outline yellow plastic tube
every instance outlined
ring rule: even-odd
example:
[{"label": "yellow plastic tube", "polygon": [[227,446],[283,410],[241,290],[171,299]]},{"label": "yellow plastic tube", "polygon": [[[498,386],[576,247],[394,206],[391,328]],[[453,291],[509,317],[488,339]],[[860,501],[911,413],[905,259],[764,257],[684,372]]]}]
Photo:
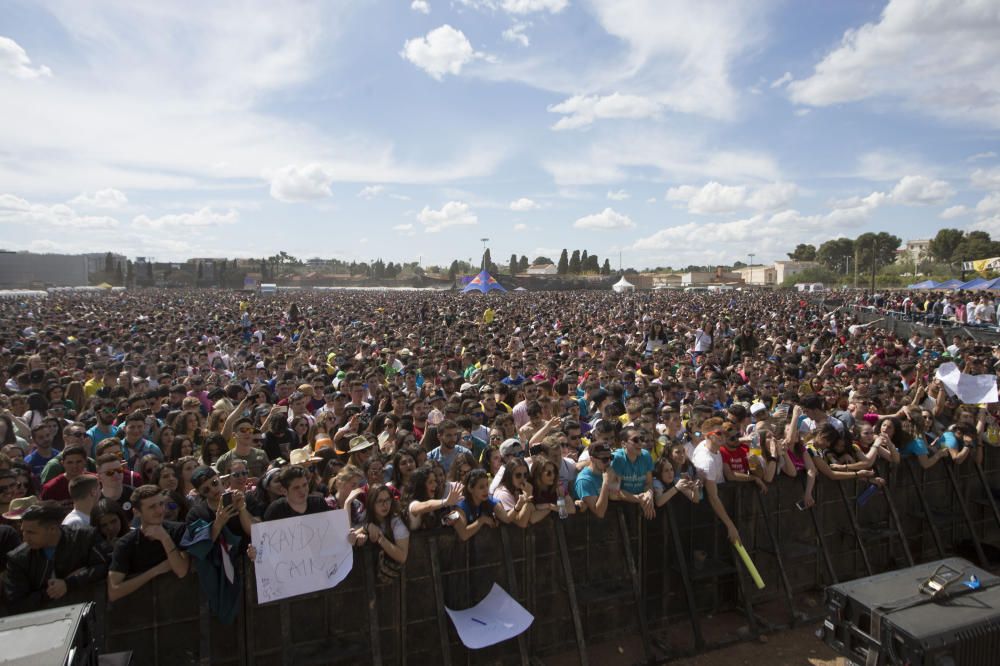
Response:
[{"label": "yellow plastic tube", "polygon": [[734,546],[747,569],[757,588],[762,589],[766,586],[758,571],[742,543],[736,542]]}]

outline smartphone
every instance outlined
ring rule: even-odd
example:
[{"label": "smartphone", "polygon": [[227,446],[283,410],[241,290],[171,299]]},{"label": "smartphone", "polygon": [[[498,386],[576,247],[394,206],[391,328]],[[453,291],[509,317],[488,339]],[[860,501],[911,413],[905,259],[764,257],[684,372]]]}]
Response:
[{"label": "smartphone", "polygon": [[799,510],[799,511],[803,511],[806,510],[806,506],[805,506],[803,501],[801,500],[800,500],[795,503],[795,508]]},{"label": "smartphone", "polygon": [[233,491],[227,491],[222,494],[221,506],[226,507],[232,505],[233,501]]}]

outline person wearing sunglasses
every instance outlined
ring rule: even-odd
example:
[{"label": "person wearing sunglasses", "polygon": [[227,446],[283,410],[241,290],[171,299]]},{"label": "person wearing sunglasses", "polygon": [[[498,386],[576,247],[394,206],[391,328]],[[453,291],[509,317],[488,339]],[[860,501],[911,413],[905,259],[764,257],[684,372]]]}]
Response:
[{"label": "person wearing sunglasses", "polygon": [[738,433],[732,424],[724,422],[721,418],[714,417],[704,421],[701,426],[706,438],[695,449],[692,461],[704,486],[705,494],[713,511],[726,528],[729,540],[735,544],[741,542],[737,527],[729,515],[718,493],[718,485],[725,481],[725,464],[720,451],[726,438]]},{"label": "person wearing sunglasses", "polygon": [[221,474],[228,474],[233,460],[238,459],[245,461],[251,476],[259,478],[265,473],[270,459],[267,453],[261,448],[254,446],[254,438],[259,435],[254,427],[252,419],[248,417],[241,417],[233,424],[233,431],[235,435],[235,447],[223,453],[214,464],[216,471]]},{"label": "person wearing sunglasses", "polygon": [[578,509],[591,511],[599,518],[603,518],[606,513],[613,488],[617,479],[616,473],[611,469],[612,455],[610,447],[603,443],[594,443],[588,448],[589,456],[586,466],[580,470],[574,482],[572,495],[577,501]]},{"label": "person wearing sunglasses", "polygon": [[131,496],[134,489],[123,482],[124,470],[124,465],[119,455],[112,453],[106,453],[99,456],[96,462],[98,479],[100,484],[102,497],[117,502],[131,521],[133,508],[131,501]]},{"label": "person wearing sunglasses", "polygon": [[90,440],[92,448],[91,454],[96,456],[96,448],[99,443],[105,439],[112,437],[117,437],[119,433],[119,428],[113,424],[116,416],[116,410],[112,402],[104,401],[98,404],[95,408],[95,415],[98,422],[87,431],[87,435]]},{"label": "person wearing sunglasses", "polygon": [[613,453],[611,466],[620,481],[620,490],[611,498],[639,504],[646,519],[652,519],[655,515],[653,484],[653,471],[654,465],[651,454],[643,445],[647,436],[640,428],[626,427],[618,434],[623,446]]},{"label": "person wearing sunglasses", "polygon": [[0,515],[8,511],[11,501],[17,496],[18,484],[17,476],[12,471],[6,470],[0,470]]}]

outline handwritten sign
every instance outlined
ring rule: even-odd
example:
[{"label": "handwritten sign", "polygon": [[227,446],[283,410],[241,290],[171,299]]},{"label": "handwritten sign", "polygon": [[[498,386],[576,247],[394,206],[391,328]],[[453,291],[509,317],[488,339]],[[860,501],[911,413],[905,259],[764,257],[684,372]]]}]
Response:
[{"label": "handwritten sign", "polygon": [[277,600],[335,587],[348,575],[353,565],[353,550],[348,540],[349,518],[346,510],[337,510],[260,523],[252,525],[252,542],[256,551],[255,568],[258,603],[263,604]]},{"label": "handwritten sign", "polygon": [[998,402],[998,395],[996,375],[972,375],[964,373],[953,363],[943,363],[936,372],[936,378],[940,380],[949,394],[957,396],[965,404],[971,404],[994,403]]},{"label": "handwritten sign", "polygon": [[462,642],[467,648],[478,649],[492,645],[517,636],[526,630],[533,622],[534,617],[501,587],[495,583],[488,595],[476,605],[466,610],[445,609],[451,619]]}]

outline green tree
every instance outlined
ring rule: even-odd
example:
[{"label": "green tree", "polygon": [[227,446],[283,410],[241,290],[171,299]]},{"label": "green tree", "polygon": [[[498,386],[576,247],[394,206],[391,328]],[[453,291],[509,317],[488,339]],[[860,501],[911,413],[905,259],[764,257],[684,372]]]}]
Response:
[{"label": "green tree", "polygon": [[798,283],[808,283],[817,282],[829,285],[837,283],[839,279],[839,275],[824,266],[807,268],[785,278],[781,286],[787,287],[791,287]]},{"label": "green tree", "polygon": [[126,270],[125,283],[122,284],[130,285],[134,283],[134,266],[132,260],[127,260],[126,265]]},{"label": "green tree", "polygon": [[939,230],[933,239],[931,239],[929,246],[929,252],[932,257],[940,262],[947,262],[955,260],[955,251],[959,245],[963,240],[964,236],[961,230],[950,228],[945,228]]},{"label": "green tree", "polygon": [[512,254],[509,261],[509,272],[512,276],[518,272],[518,260],[516,254]]},{"label": "green tree", "polygon": [[557,272],[559,275],[563,275],[567,274],[569,267],[569,262],[567,250],[564,248],[561,253],[557,266]]},{"label": "green tree", "polygon": [[587,250],[583,250],[580,257],[580,268],[581,272],[586,272],[589,259],[589,256]]},{"label": "green tree", "polygon": [[115,275],[115,281],[117,285],[124,285],[124,277],[121,263],[120,262],[116,264]]},{"label": "green tree", "polygon": [[568,269],[569,273],[576,275],[580,274],[581,270],[581,255],[579,250],[574,250],[571,257],[569,261]]},{"label": "green tree", "polygon": [[536,257],[532,263],[532,265],[550,265],[554,263],[550,258],[544,256]]},{"label": "green tree", "polygon": [[486,248],[483,254],[481,266],[481,270],[486,270],[491,272],[491,268],[492,264],[491,256],[489,248]]},{"label": "green tree", "polygon": [[862,272],[870,272],[873,260],[877,269],[893,263],[896,258],[896,252],[902,242],[900,238],[886,232],[866,232],[853,241],[857,252],[858,269]]},{"label": "green tree", "polygon": [[583,264],[583,271],[589,273],[600,273],[600,267],[598,255],[592,254],[588,255],[587,259]]},{"label": "green tree", "polygon": [[525,255],[521,255],[518,261],[518,272],[522,273],[527,271],[527,270],[530,265],[528,260]]},{"label": "green tree", "polygon": [[796,261],[815,261],[817,256],[817,248],[810,244],[798,244],[793,252],[788,254],[789,259]]},{"label": "green tree", "polygon": [[982,231],[971,231],[966,233],[964,237],[955,248],[951,257],[952,261],[969,261],[1000,256],[1000,243],[992,240],[988,232]]},{"label": "green tree", "polygon": [[105,256],[105,272],[109,274],[113,273],[115,269],[115,264],[113,256],[111,252],[107,252]]},{"label": "green tree", "polygon": [[611,269],[609,259],[605,258],[604,262],[601,268],[601,275],[606,276],[611,275]]},{"label": "green tree", "polygon": [[151,261],[146,263],[146,278],[150,286],[154,285],[155,283],[153,264]]},{"label": "green tree", "polygon": [[831,270],[839,271],[843,271],[847,264],[846,259],[850,258],[851,262],[854,262],[854,252],[855,244],[850,238],[843,238],[832,239],[821,244],[816,254],[816,258],[822,265]]}]

